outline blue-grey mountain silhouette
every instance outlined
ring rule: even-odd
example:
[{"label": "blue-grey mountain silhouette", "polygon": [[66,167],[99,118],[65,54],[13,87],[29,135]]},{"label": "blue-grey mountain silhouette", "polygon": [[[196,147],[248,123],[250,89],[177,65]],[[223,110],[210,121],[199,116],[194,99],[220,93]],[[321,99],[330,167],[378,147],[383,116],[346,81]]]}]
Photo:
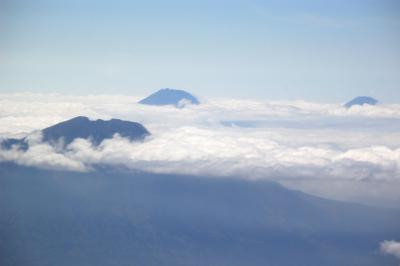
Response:
[{"label": "blue-grey mountain silhouette", "polygon": [[185,103],[196,104],[194,105],[200,104],[200,103],[197,98],[192,95],[186,91],[166,88],[158,91],[139,101],[140,104],[153,105],[161,106],[166,105],[173,105],[176,107],[183,107]]},{"label": "blue-grey mountain silhouette", "polygon": [[25,138],[20,139],[12,138],[7,138],[9,139],[2,140],[0,143],[2,149],[4,149],[8,150],[15,146],[17,149],[26,151],[29,147],[29,146]]},{"label": "blue-grey mountain silhouette", "polygon": [[185,266],[192,265],[216,265],[225,266],[253,265],[351,265],[355,266],[397,265],[394,258],[377,253],[379,243],[386,239],[400,239],[400,214],[398,210],[383,209],[323,199],[285,188],[275,183],[264,181],[249,181],[236,178],[222,178],[164,175],[103,168],[87,173],[47,170],[19,166],[9,163],[0,163],[0,265],[42,266],[46,265],[71,266],[96,265],[100,266],[163,265]]},{"label": "blue-grey mountain silhouette", "polygon": [[349,108],[355,105],[361,105],[359,106],[366,105],[374,105],[378,104],[378,100],[375,99],[371,97],[363,96],[359,96],[361,97],[357,97],[352,100],[344,105],[344,107]]},{"label": "blue-grey mountain silhouette", "polygon": [[[113,138],[114,134],[118,134],[131,140],[142,140],[150,134],[144,126],[138,123],[116,119],[107,120],[107,121],[99,119],[93,121],[86,117],[79,116],[46,128],[41,131],[43,139],[42,140],[51,144],[62,142],[66,146],[78,138],[89,139],[96,145],[100,144],[105,139]],[[17,145],[21,150],[28,150],[28,144],[25,138],[21,139],[8,139],[2,142],[2,147],[9,150],[13,145]]]}]

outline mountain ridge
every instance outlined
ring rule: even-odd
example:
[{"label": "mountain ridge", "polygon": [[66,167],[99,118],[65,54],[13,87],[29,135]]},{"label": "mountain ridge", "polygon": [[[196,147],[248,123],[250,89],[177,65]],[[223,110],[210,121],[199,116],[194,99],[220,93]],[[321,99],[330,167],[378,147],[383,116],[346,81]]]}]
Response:
[{"label": "mountain ridge", "polygon": [[[104,120],[100,119],[95,120],[91,120],[87,117],[83,116],[78,116],[43,129],[40,131],[42,135],[42,141],[53,145],[54,144],[62,142],[62,147],[66,146],[78,138],[89,139],[94,145],[98,145],[105,139],[112,138],[116,133],[133,141],[143,140],[145,137],[150,135],[150,133],[144,126],[139,123],[117,119]],[[4,140],[1,143],[2,148],[9,149],[16,145],[23,150],[27,150],[29,147],[26,137],[25,138],[19,139],[12,138]]]},{"label": "mountain ridge", "polygon": [[[113,169],[82,173],[76,173],[19,166],[11,163],[0,163],[0,181],[8,186],[0,186],[0,237],[0,246],[6,247],[0,260],[12,262],[29,257],[31,262],[19,265],[105,265],[127,265],[133,261],[146,265],[265,265],[317,265],[392,265],[394,260],[376,253],[379,243],[385,239],[400,237],[400,212],[355,204],[324,199],[286,188],[274,182],[211,177],[120,171]],[[69,256],[64,250],[69,250],[73,256]],[[48,252],[50,242],[53,252]]]}]

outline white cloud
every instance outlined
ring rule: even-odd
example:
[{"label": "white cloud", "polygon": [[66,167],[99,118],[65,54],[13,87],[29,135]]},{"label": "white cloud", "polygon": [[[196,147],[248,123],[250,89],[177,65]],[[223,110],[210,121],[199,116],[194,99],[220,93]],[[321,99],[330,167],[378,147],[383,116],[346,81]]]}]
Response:
[{"label": "white cloud", "polygon": [[[319,104],[300,101],[292,102],[267,102],[223,99],[206,101],[203,105],[190,105],[182,109],[134,104],[141,97],[125,96],[69,96],[53,94],[47,95],[23,93],[0,95],[0,137],[10,137],[43,128],[78,115],[107,119],[114,117],[143,123],[153,135],[143,142],[132,142],[117,136],[104,142],[98,147],[93,147],[87,140],[77,140],[69,145],[67,152],[61,154],[51,146],[35,141],[27,152],[15,150],[0,150],[0,161],[11,160],[21,164],[81,171],[89,170],[94,164],[103,163],[141,169],[148,171],[215,175],[219,176],[238,175],[248,178],[272,178],[280,180],[292,187],[327,195],[333,191],[338,199],[350,199],[356,191],[362,199],[369,194],[364,184],[371,184],[372,189],[377,181],[388,186],[380,186],[382,197],[390,195],[393,202],[400,203],[400,188],[394,190],[389,184],[398,184],[400,177],[400,105],[363,106],[346,109],[336,104]],[[222,126],[221,121],[250,121],[253,127],[247,128]],[[353,190],[341,189],[341,184],[351,184]],[[326,189],[330,181],[333,190]]]},{"label": "white cloud", "polygon": [[[66,162],[74,162],[89,166],[97,163],[114,164],[122,164],[128,167],[152,171],[199,174],[210,174],[220,176],[239,174],[244,174],[252,178],[260,178],[280,176],[288,177],[312,177],[316,176],[359,180],[366,179],[400,179],[400,148],[392,149],[382,146],[376,146],[344,150],[329,146],[319,145],[315,142],[301,145],[268,136],[267,131],[246,132],[241,129],[222,128],[203,128],[185,126],[162,132],[157,132],[143,142],[132,142],[118,136],[104,141],[97,147],[92,146],[89,141],[81,139],[76,140],[67,147],[67,152],[61,154],[48,145],[35,141],[30,142],[31,148],[26,152],[14,150],[9,152],[2,150],[3,158],[9,157],[21,163],[25,162],[30,165],[35,164],[39,166],[46,158],[42,156],[42,152],[46,152],[47,158],[52,159],[48,156],[62,156]],[[48,164],[60,164],[58,160],[48,162]]]},{"label": "white cloud", "polygon": [[356,106],[349,109],[342,108],[340,104],[323,104],[300,101],[280,102],[266,102],[251,100],[211,99],[200,105],[190,105],[182,109],[177,109],[169,106],[159,107],[136,104],[140,97],[121,95],[104,95],[72,96],[57,94],[14,93],[16,94],[0,94],[0,135],[20,133],[42,128],[78,115],[88,116],[94,118],[109,118],[113,117],[132,120],[156,126],[204,125],[208,126],[217,124],[225,120],[246,120],[266,122],[280,122],[284,121],[288,123],[303,122],[313,126],[318,126],[322,123],[333,123],[333,127],[340,123],[354,124],[365,126],[371,125],[384,119],[400,119],[400,105]]},{"label": "white cloud", "polygon": [[13,161],[17,163],[22,165],[33,166],[51,169],[62,169],[76,171],[85,171],[89,168],[83,163],[72,159],[65,155],[61,153],[56,152],[55,148],[45,143],[42,143],[40,134],[35,133],[27,137],[28,142],[30,147],[27,151],[18,150],[18,147],[14,146],[11,150],[0,150],[0,161]]},{"label": "white cloud", "polygon": [[393,241],[383,241],[380,245],[380,249],[383,254],[387,255],[391,255],[396,257],[400,259],[400,242],[391,240]]}]

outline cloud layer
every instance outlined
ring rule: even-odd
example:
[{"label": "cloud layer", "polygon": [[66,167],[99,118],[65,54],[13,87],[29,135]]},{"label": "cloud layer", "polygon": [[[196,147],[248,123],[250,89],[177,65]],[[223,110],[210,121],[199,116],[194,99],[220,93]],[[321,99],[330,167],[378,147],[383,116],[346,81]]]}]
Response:
[{"label": "cloud layer", "polygon": [[[141,122],[154,134],[143,142],[132,142],[117,136],[95,147],[87,140],[79,139],[69,145],[67,151],[61,153],[49,145],[42,143],[37,132],[28,136],[32,148],[25,152],[15,149],[8,151],[0,150],[0,161],[13,161],[25,165],[81,171],[87,171],[97,164],[105,164],[149,171],[220,176],[240,176],[251,179],[268,178],[279,180],[289,186],[324,195],[325,191],[331,192],[327,187],[334,183],[340,199],[348,199],[355,195],[350,189],[346,195],[340,195],[344,190],[338,183],[353,186],[357,195],[369,198],[374,191],[384,197],[389,190],[392,203],[400,203],[400,189],[393,191],[393,184],[400,184],[400,105],[358,106],[348,109],[342,108],[340,104],[321,104],[302,102],[267,102],[223,99],[206,101],[201,105],[178,109],[171,107],[156,107],[134,104],[141,97],[117,96],[76,96],[27,94],[0,95],[0,136],[4,138],[12,136],[22,136],[31,131],[43,128],[78,115],[107,119],[112,117]],[[382,191],[375,191],[378,186]]]},{"label": "cloud layer", "polygon": [[245,175],[251,178],[273,177],[278,176],[290,178],[322,176],[336,178],[361,180],[365,179],[388,180],[400,177],[400,149],[391,149],[385,146],[375,146],[343,150],[332,145],[317,143],[310,143],[300,146],[295,144],[289,145],[278,141],[264,131],[243,135],[243,131],[223,128],[213,130],[187,126],[156,133],[143,142],[132,142],[117,135],[112,139],[103,141],[100,146],[93,146],[89,140],[77,139],[67,147],[66,151],[61,152],[49,145],[40,141],[40,137],[35,134],[29,136],[30,149],[25,152],[16,148],[8,151],[3,150],[0,155],[2,160],[14,160],[27,165],[61,167],[65,169],[82,171],[90,169],[91,165],[98,164],[121,165],[131,168],[137,168],[150,171],[198,174],[210,174],[218,176],[239,175]]}]

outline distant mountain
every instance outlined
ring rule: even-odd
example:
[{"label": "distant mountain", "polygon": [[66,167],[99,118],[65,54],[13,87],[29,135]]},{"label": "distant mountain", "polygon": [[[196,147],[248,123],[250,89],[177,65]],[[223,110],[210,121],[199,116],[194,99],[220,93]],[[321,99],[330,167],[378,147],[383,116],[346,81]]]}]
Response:
[{"label": "distant mountain", "polygon": [[355,266],[396,265],[396,259],[378,254],[379,243],[386,239],[400,239],[400,212],[395,210],[382,209],[324,199],[287,189],[275,183],[266,181],[244,180],[236,178],[225,178],[166,175],[105,169],[83,173],[39,169],[19,166],[9,163],[0,163],[0,265],[42,266],[46,265],[71,266],[96,265],[100,266],[163,265],[185,266],[198,265],[240,266],[275,265],[350,265]]},{"label": "distant mountain", "polygon": [[200,103],[197,98],[192,95],[186,91],[166,88],[167,89],[162,89],[139,101],[140,104],[153,105],[161,106],[166,105],[173,105],[176,107],[180,107],[178,108],[184,107],[184,105],[188,103],[196,105]]},{"label": "distant mountain", "polygon": [[378,100],[375,99],[371,97],[363,96],[359,96],[361,97],[357,97],[352,100],[344,105],[344,107],[349,108],[355,105],[374,105],[378,104]]},{"label": "distant mountain", "polygon": [[[43,141],[53,144],[62,140],[65,147],[66,146],[78,138],[89,139],[96,145],[100,144],[105,139],[112,138],[114,134],[118,133],[118,134],[131,140],[141,140],[150,134],[145,127],[138,123],[116,119],[112,119],[107,121],[99,119],[94,121],[90,120],[87,117],[79,116],[44,129],[41,132],[43,137]],[[7,139],[1,143],[3,148],[9,149],[14,145],[19,145],[21,149],[26,150],[28,146],[26,139]]]}]

